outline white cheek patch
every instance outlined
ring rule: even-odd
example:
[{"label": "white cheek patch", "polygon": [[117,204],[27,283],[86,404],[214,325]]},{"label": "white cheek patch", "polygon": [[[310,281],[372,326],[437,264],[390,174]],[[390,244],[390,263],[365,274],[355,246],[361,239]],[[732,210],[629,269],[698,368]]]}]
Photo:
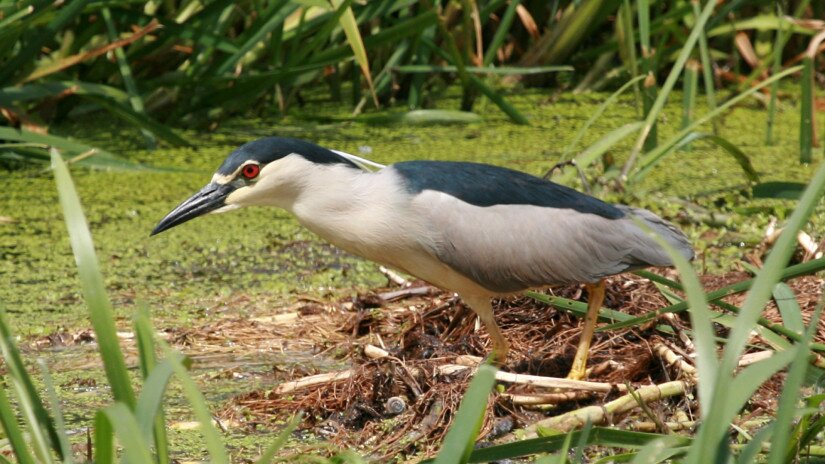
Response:
[{"label": "white cheek patch", "polygon": [[220,185],[224,185],[230,183],[234,178],[234,174],[232,175],[223,175],[217,173],[213,175],[212,182],[216,183]]},{"label": "white cheek patch", "polygon": [[230,204],[217,209],[210,212],[209,214],[215,214],[228,212],[240,208],[240,205]]}]

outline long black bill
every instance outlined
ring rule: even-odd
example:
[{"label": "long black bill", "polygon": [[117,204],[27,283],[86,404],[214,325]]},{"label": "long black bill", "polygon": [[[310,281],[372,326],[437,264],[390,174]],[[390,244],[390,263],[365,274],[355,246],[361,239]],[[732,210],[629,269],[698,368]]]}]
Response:
[{"label": "long black bill", "polygon": [[183,202],[163,218],[149,235],[155,235],[166,230],[190,220],[218,209],[225,206],[225,198],[237,188],[230,184],[219,184],[212,181],[191,197]]}]

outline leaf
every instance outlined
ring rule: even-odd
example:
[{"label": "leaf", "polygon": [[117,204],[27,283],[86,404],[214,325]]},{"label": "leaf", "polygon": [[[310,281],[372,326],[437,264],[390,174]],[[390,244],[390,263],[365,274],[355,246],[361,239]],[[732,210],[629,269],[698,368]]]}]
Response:
[{"label": "leaf", "polygon": [[[567,438],[566,434],[523,440],[474,450],[470,456],[469,462],[474,463],[499,461],[542,453],[556,452],[562,448]],[[664,440],[672,447],[683,447],[692,443],[692,439],[688,437],[673,435],[668,436],[660,434],[630,431],[603,427],[593,427],[586,439],[587,445],[594,445],[619,448],[638,449],[655,440]],[[573,431],[571,440],[578,442],[581,432]]]},{"label": "leaf", "polygon": [[106,292],[88,225],[67,166],[56,149],[52,149],[50,154],[60,202],[77,266],[84,298],[87,305],[106,373],[115,400],[130,407],[135,406],[135,397],[117,335],[112,309]]},{"label": "leaf", "polygon": [[806,185],[802,183],[781,181],[768,181],[754,185],[752,189],[753,198],[762,198],[785,199],[798,200],[801,196],[805,189]]},{"label": "leaf", "polygon": [[[25,440],[31,444],[39,461],[51,461],[50,446],[59,456],[61,452],[60,441],[53,423],[35,387],[32,379],[26,370],[21,356],[10,331],[4,311],[0,310],[0,348],[11,385],[17,398],[20,415],[28,426],[29,436]],[[6,420],[16,420],[14,411],[10,409],[5,409],[0,416],[4,421],[4,429],[10,433],[9,438],[15,433],[15,427],[8,424]],[[0,408],[3,402],[9,404],[5,391],[0,402]],[[23,453],[20,458],[25,460],[28,454]]]},{"label": "leaf", "polygon": [[0,138],[7,140],[12,140],[39,145],[44,147],[49,146],[57,148],[76,155],[88,153],[94,155],[85,158],[76,164],[98,168],[104,168],[128,170],[143,170],[150,169],[119,157],[107,151],[65,138],[6,127],[0,127]]},{"label": "leaf", "polygon": [[127,405],[118,402],[102,411],[114,431],[119,443],[121,444],[126,462],[135,463],[151,463],[154,461],[150,452],[150,446],[146,441],[131,410]]},{"label": "leaf", "polygon": [[474,123],[482,121],[482,117],[475,113],[452,110],[414,110],[403,114],[401,120],[402,122],[412,124],[433,124],[437,123],[441,124],[458,123]]},{"label": "leaf", "polygon": [[[557,72],[565,72],[574,71],[573,66],[547,66],[525,67],[515,67],[511,66],[493,67],[465,67],[466,72],[476,74],[505,75],[530,75]],[[402,66],[396,66],[392,68],[393,71],[403,73],[454,73],[458,72],[458,67],[451,65],[444,66],[424,65],[404,65]]]},{"label": "leaf", "polygon": [[773,298],[781,314],[783,325],[789,329],[801,335],[802,335],[805,329],[801,309],[796,299],[796,296],[790,287],[783,282],[778,282],[773,289]]},{"label": "leaf", "polygon": [[256,464],[268,464],[273,462],[275,455],[283,446],[300,423],[301,419],[301,414],[299,413],[294,415],[283,429],[262,454],[256,462]]},{"label": "leaf", "polygon": [[[339,21],[349,44],[352,49],[355,59],[361,69],[362,73],[366,79],[374,100],[375,106],[379,107],[378,99],[374,88],[367,54],[361,34],[358,28],[358,24],[352,11],[351,7],[348,6]],[[331,0],[332,4],[337,8],[341,5],[341,0]]]},{"label": "leaf", "polygon": [[486,407],[490,393],[495,383],[496,368],[486,364],[479,367],[463,398],[455,417],[454,421],[443,442],[438,455],[435,460],[435,464],[455,464],[467,462],[486,413]]}]

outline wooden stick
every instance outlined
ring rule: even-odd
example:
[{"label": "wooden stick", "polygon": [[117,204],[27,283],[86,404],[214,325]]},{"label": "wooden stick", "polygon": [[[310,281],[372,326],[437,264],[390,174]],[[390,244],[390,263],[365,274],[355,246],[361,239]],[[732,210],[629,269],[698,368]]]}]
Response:
[{"label": "wooden stick", "polygon": [[772,350],[766,350],[764,351],[755,352],[751,353],[747,353],[741,356],[738,362],[738,367],[744,367],[755,363],[768,358],[772,356],[775,352]]},{"label": "wooden stick", "polygon": [[333,372],[309,376],[293,381],[282,383],[275,390],[275,394],[284,394],[306,387],[349,379],[353,374],[353,370],[347,370],[343,371]]},{"label": "wooden stick", "polygon": [[582,391],[569,391],[569,392],[534,394],[503,394],[502,397],[510,400],[513,404],[529,406],[555,404],[584,399],[590,396],[590,392]]},{"label": "wooden stick", "polygon": [[385,358],[390,356],[390,353],[388,351],[373,345],[369,344],[364,347],[364,355],[372,359],[380,359]]},{"label": "wooden stick", "polygon": [[379,271],[389,279],[392,282],[397,285],[403,287],[409,286],[410,282],[405,278],[399,274],[394,271],[383,266],[379,266]]},{"label": "wooden stick", "polygon": [[389,302],[400,300],[408,297],[429,295],[435,291],[434,287],[428,286],[420,286],[418,287],[405,287],[399,290],[380,293],[378,296],[382,301]]},{"label": "wooden stick", "polygon": [[[579,381],[562,378],[547,377],[523,374],[519,374],[497,371],[495,376],[496,380],[502,382],[556,389],[578,390],[596,392],[608,392],[616,390],[624,392],[628,389],[623,385],[598,382]],[[471,367],[461,365],[451,364],[447,364],[438,367],[438,372],[443,375],[447,375],[469,369]]]},{"label": "wooden stick", "polygon": [[691,379],[695,379],[697,372],[695,367],[685,361],[683,357],[678,355],[664,344],[660,342],[656,342],[653,347],[653,352],[669,365],[676,367],[678,369]]},{"label": "wooden stick", "polygon": [[[549,388],[601,392],[608,392],[616,390],[624,393],[628,389],[623,385],[597,382],[579,381],[561,378],[556,378],[503,372],[497,370],[496,380],[503,382]],[[456,359],[457,364],[445,364],[437,367],[439,375],[448,375],[476,367],[482,359],[472,356],[461,356]],[[364,354],[371,359],[382,359],[390,356],[387,351],[373,345],[364,346]]]},{"label": "wooden stick", "polygon": [[[662,384],[642,387],[635,391],[635,395],[629,394],[623,396],[602,406],[589,406],[537,422],[518,432],[519,439],[537,438],[537,430],[541,428],[565,432],[582,427],[588,422],[592,424],[600,424],[611,421],[612,415],[624,413],[638,407],[637,398],[647,403],[668,397],[682,395],[688,390],[688,384],[683,381],[673,381]],[[513,441],[516,433],[510,433],[500,441]]]}]

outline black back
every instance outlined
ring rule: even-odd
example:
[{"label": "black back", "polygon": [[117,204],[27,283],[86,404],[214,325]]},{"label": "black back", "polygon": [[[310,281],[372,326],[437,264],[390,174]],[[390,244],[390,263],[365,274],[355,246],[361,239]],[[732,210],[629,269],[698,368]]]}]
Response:
[{"label": "black back", "polygon": [[502,204],[513,205],[531,205],[554,208],[571,209],[579,212],[594,214],[610,219],[617,219],[626,216],[622,211],[614,206],[570,188],[515,170],[484,164],[464,162],[429,161],[412,161],[397,163],[392,166],[402,177],[409,192],[415,194],[428,190],[443,192],[470,204],[484,207]]},{"label": "black back", "polygon": [[297,154],[312,162],[320,164],[345,164],[357,168],[355,164],[343,157],[327,149],[312,143],[299,139],[280,137],[266,137],[244,144],[233,151],[224,161],[218,169],[218,173],[225,175],[232,174],[241,165],[250,159],[265,164],[287,156],[291,154]]}]

